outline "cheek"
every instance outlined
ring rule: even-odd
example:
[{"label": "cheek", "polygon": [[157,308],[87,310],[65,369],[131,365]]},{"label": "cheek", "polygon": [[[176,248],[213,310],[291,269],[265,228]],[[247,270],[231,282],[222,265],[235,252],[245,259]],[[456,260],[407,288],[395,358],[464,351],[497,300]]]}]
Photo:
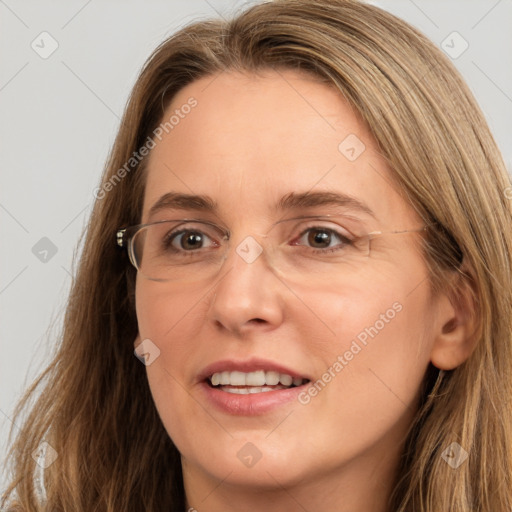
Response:
[{"label": "cheek", "polygon": [[204,313],[206,296],[204,290],[187,290],[187,293],[172,292],[163,284],[141,280],[137,283],[136,298],[136,310],[141,339],[151,339],[160,350],[160,355],[152,364],[146,367],[148,382],[155,405],[166,430],[180,451],[188,452],[195,449],[196,439],[190,432],[191,426],[201,424],[215,432],[218,426],[215,422],[207,423],[210,419],[191,397],[190,392],[187,388],[191,377],[186,371],[198,350],[197,342],[200,338],[200,331],[205,320]]},{"label": "cheek", "polygon": [[153,388],[160,384],[168,391],[175,388],[177,383],[185,383],[185,370],[190,359],[197,350],[194,340],[200,340],[199,334],[204,320],[204,311],[205,303],[204,290],[193,291],[189,290],[185,293],[169,289],[168,285],[140,279],[137,284],[136,295],[136,309],[139,332],[141,339],[149,339],[158,347],[160,354],[153,364],[147,367],[149,381]]},{"label": "cheek", "polygon": [[[136,309],[139,332],[142,339],[149,338],[161,348],[161,359],[166,362],[166,366],[177,358],[186,356],[187,352],[192,352],[194,348],[189,340],[199,332],[204,321],[205,289],[187,289],[186,293],[171,289],[164,283],[158,283],[141,279],[137,284],[136,295]],[[172,348],[172,358],[170,358],[170,348]]]},{"label": "cheek", "polygon": [[[324,357],[326,369],[303,399],[307,406],[323,411],[330,420],[325,425],[327,436],[333,439],[341,433],[355,440],[353,449],[361,448],[361,443],[369,443],[394,431],[403,434],[416,410],[418,393],[428,365],[432,338],[428,323],[429,291],[427,282],[423,280],[423,267],[418,267],[414,273],[388,273],[374,274],[370,283],[348,286],[337,294],[317,298],[322,316],[336,334],[331,337],[328,360]],[[403,276],[417,275],[416,284]]]}]

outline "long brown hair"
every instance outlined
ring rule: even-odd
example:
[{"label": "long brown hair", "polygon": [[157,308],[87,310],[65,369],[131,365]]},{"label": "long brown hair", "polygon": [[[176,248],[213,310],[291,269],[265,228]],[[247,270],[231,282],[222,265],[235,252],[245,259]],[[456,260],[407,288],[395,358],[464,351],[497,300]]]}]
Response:
[{"label": "long brown hair", "polygon": [[[1,503],[13,511],[55,511],[118,512],[122,510],[183,511],[185,503],[179,454],[165,430],[153,404],[143,365],[132,355],[137,323],[133,301],[135,271],[114,241],[117,228],[140,222],[145,160],[126,169],[126,163],[154,131],[174,94],[195,79],[228,70],[300,69],[336,87],[369,126],[406,197],[426,223],[437,222],[437,229],[428,236],[424,249],[433,289],[446,290],[446,272],[455,272],[473,289],[479,328],[478,345],[468,360],[426,389],[423,403],[410,430],[390,508],[394,512],[455,512],[512,510],[512,205],[506,195],[510,182],[502,159],[480,109],[453,65],[428,39],[406,23],[376,7],[351,0],[280,0],[251,7],[231,20],[200,21],[186,27],[162,43],[148,60],[130,96],[88,226],[67,309],[62,335],[55,358],[21,400],[14,414],[15,423],[42,386],[42,392],[24,420],[10,451],[11,483]],[[44,471],[45,502],[36,493],[34,474],[38,467],[32,455],[45,440],[59,456]],[[469,453],[467,461],[454,471],[440,455],[454,441]],[[457,287],[449,291],[457,299]]]}]

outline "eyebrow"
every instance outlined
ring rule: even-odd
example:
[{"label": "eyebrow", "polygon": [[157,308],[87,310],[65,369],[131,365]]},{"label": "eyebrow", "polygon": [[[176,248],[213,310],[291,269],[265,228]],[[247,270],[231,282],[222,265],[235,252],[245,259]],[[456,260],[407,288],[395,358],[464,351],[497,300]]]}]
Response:
[{"label": "eyebrow", "polygon": [[[346,208],[366,214],[376,219],[375,213],[363,202],[352,196],[343,193],[327,192],[290,192],[281,198],[274,207],[275,211],[282,212],[297,209],[306,209],[320,206],[333,207],[337,206]],[[217,213],[218,209],[218,205],[211,197],[204,195],[196,195],[173,192],[169,192],[160,197],[153,206],[149,209],[149,215],[152,216],[163,210],[171,209],[190,210],[211,213]]]}]

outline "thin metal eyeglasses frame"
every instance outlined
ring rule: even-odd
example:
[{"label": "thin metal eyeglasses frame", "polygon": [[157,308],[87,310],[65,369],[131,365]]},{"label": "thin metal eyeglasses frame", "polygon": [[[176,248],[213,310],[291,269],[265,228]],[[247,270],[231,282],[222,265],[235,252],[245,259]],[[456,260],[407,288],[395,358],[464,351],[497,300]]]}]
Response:
[{"label": "thin metal eyeglasses frame", "polygon": [[[122,248],[126,248],[131,262],[138,271],[135,261],[132,242],[135,236],[140,230],[149,226],[170,222],[182,222],[180,223],[193,222],[207,224],[226,232],[224,240],[230,240],[231,232],[215,223],[201,219],[194,219],[183,218],[179,219],[168,219],[144,224],[140,224],[119,229],[116,233],[116,237],[117,245]],[[434,223],[426,224],[419,228],[410,230],[386,231],[373,231],[363,236],[372,239],[381,235],[411,233],[424,231],[438,223]],[[331,217],[341,217],[341,215],[317,215],[315,216],[302,216],[289,219],[283,219],[273,224],[271,228],[280,223],[291,220],[302,220],[325,219]],[[259,235],[264,237],[269,236],[268,235]]]}]

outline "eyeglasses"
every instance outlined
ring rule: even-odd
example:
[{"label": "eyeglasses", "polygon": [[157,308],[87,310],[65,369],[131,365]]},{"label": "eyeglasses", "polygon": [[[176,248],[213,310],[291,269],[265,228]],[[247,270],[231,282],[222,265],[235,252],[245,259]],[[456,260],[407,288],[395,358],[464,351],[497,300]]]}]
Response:
[{"label": "eyeglasses", "polygon": [[[268,264],[284,278],[293,279],[333,280],[338,269],[342,272],[355,272],[371,257],[373,239],[386,235],[394,235],[426,231],[429,225],[409,230],[383,232],[377,231],[356,236],[344,226],[348,223],[346,216],[323,215],[291,218],[275,222],[266,234],[246,237],[235,247],[236,254],[251,265],[263,255]],[[231,251],[231,234],[229,230],[209,221],[193,219],[172,219],[128,227],[117,231],[117,245],[127,249],[130,261],[140,274],[151,280],[190,283],[204,281],[216,276]]]}]

